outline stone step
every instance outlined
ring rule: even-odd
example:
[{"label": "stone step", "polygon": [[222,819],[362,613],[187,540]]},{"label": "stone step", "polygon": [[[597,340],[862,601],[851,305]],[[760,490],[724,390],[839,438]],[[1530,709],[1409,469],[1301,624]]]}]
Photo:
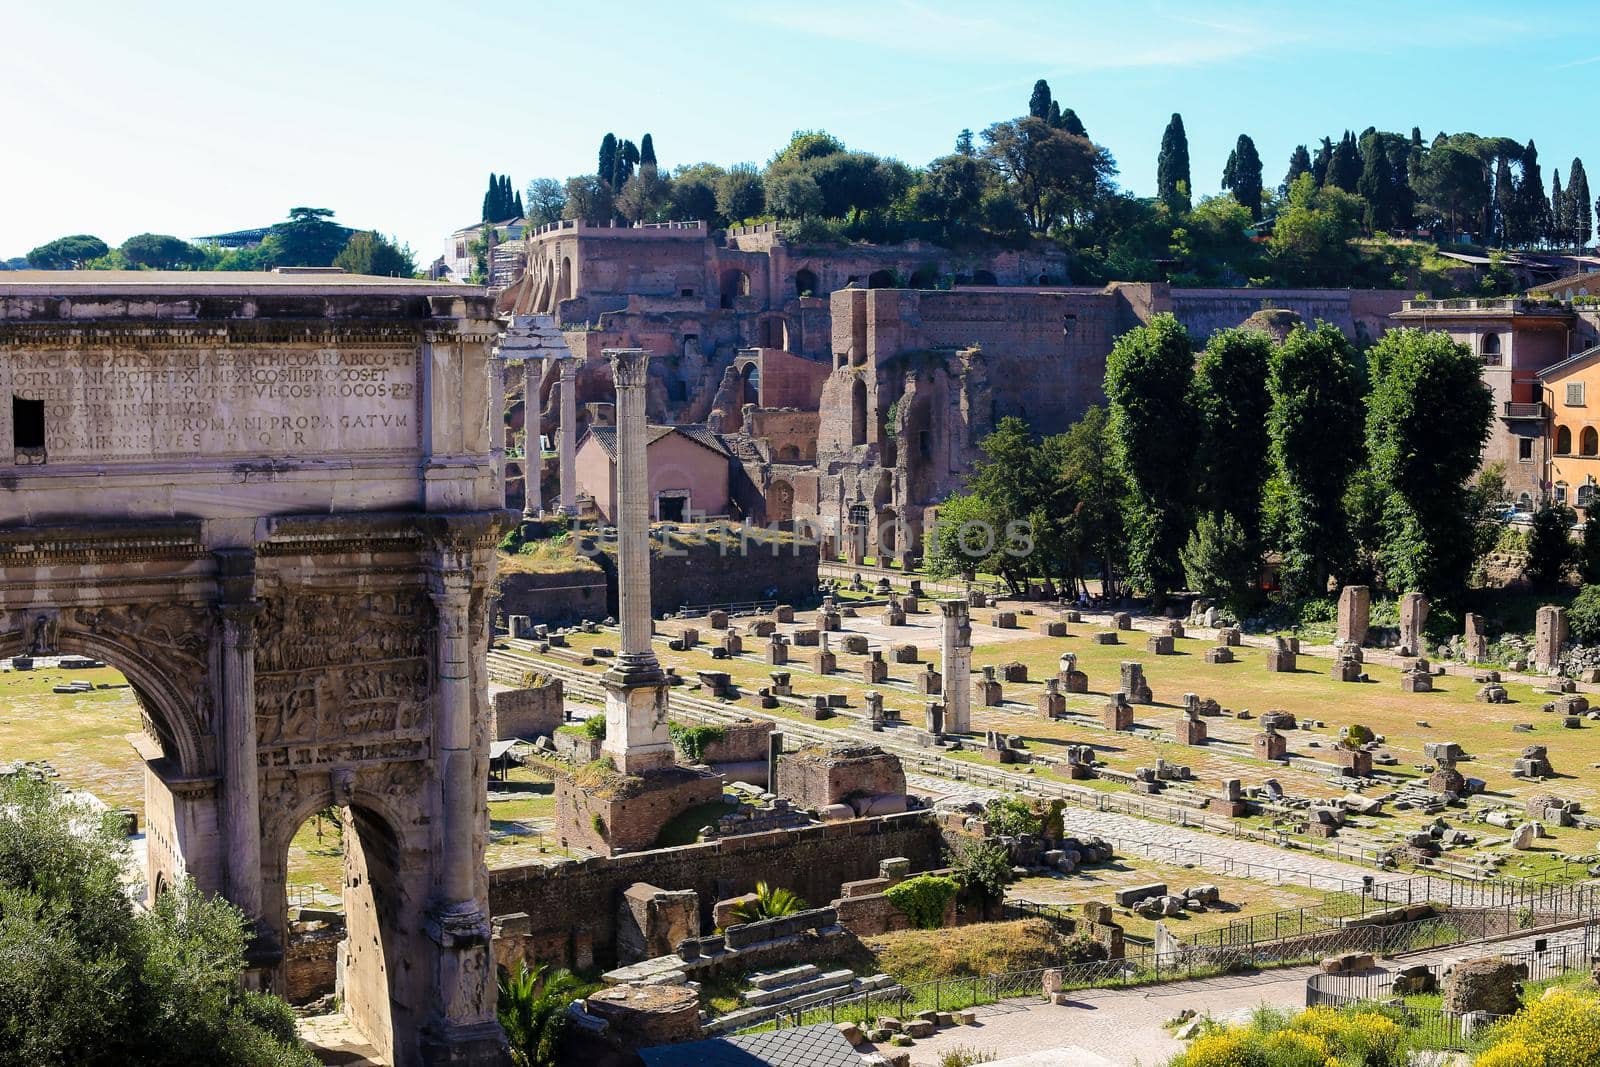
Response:
[{"label": "stone step", "polygon": [[831,1000],[851,992],[851,984],[847,982],[839,983],[785,1000],[737,1009],[717,1018],[707,1028],[717,1030],[736,1029],[750,1023],[768,1018],[777,1013],[802,1009]]},{"label": "stone step", "polygon": [[769,990],[817,976],[821,973],[819,968],[809,963],[797,966],[770,971],[754,972],[747,977],[748,984],[760,990]]},{"label": "stone step", "polygon": [[832,990],[850,986],[855,978],[854,973],[846,969],[821,974],[814,977],[794,981],[775,988],[748,990],[741,994],[741,1003],[750,1006],[785,1004],[798,997],[824,990]]}]

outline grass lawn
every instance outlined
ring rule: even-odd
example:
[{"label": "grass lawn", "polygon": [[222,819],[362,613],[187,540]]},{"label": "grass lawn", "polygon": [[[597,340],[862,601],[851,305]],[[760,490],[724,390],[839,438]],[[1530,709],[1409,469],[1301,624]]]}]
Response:
[{"label": "grass lawn", "polygon": [[[59,771],[64,784],[90,792],[113,808],[129,808],[144,816],[143,762],[128,742],[127,735],[141,732],[141,714],[137,699],[120,672],[107,668],[68,671],[54,668],[0,673],[0,761],[46,760]],[[118,687],[74,694],[51,693],[52,686],[71,681],[88,681],[98,686]]]}]

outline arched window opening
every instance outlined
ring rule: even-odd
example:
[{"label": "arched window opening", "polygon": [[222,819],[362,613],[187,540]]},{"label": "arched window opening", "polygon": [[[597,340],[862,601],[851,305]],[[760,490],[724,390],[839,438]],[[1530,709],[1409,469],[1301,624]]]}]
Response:
[{"label": "arched window opening", "polygon": [[1555,450],[1558,455],[1570,455],[1572,451],[1572,437],[1570,428],[1564,427],[1557,427],[1555,446]]},{"label": "arched window opening", "polygon": [[741,404],[759,404],[760,386],[760,370],[758,364],[753,361],[745,364],[740,373],[742,389],[742,397]]},{"label": "arched window opening", "polygon": [[1593,506],[1595,494],[1595,486],[1591,483],[1586,483],[1577,487],[1575,499],[1576,506],[1587,509]]},{"label": "arched window opening", "polygon": [[1580,455],[1588,457],[1600,456],[1600,432],[1593,426],[1583,428],[1580,435]]},{"label": "arched window opening", "polygon": [[1501,361],[1501,340],[1498,334],[1491,333],[1483,336],[1480,345],[1480,353],[1483,363],[1487,365],[1499,365]]},{"label": "arched window opening", "polygon": [[795,273],[794,280],[795,289],[797,297],[807,297],[820,295],[820,284],[817,274],[808,268],[802,268]]},{"label": "arched window opening", "polygon": [[852,445],[864,445],[867,439],[867,389],[864,380],[857,376],[852,387]]},{"label": "arched window opening", "polygon": [[739,270],[724,271],[721,281],[721,290],[720,307],[724,309],[732,309],[737,298],[750,296],[751,281],[748,274]]},{"label": "arched window opening", "polygon": [[561,271],[563,294],[563,298],[571,299],[575,293],[571,257],[563,257]]},{"label": "arched window opening", "polygon": [[925,266],[919,269],[912,274],[910,281],[910,287],[916,289],[932,289],[937,287],[937,273],[934,268]]},{"label": "arched window opening", "polygon": [[993,272],[986,270],[978,270],[973,273],[972,280],[974,285],[987,286],[994,286],[998,285],[997,279]]},{"label": "arched window opening", "polygon": [[871,289],[892,288],[895,281],[893,272],[888,270],[879,270],[871,273],[868,278],[867,288]]},{"label": "arched window opening", "polygon": [[1530,493],[1526,492],[1521,492],[1516,499],[1516,510],[1522,512],[1531,512],[1533,509],[1533,501]]}]

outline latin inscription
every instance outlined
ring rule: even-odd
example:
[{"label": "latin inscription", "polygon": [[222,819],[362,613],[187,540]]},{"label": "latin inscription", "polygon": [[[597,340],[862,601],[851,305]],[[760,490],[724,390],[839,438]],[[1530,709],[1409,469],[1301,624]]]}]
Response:
[{"label": "latin inscription", "polygon": [[410,349],[234,348],[221,349],[20,351],[11,354],[9,387],[16,396],[44,403],[46,453],[51,461],[238,455],[255,456],[400,450],[416,447],[418,439],[418,355]]}]

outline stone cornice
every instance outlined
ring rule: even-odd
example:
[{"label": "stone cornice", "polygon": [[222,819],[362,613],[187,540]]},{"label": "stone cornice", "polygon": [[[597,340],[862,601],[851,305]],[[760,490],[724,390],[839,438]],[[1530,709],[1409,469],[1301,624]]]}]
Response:
[{"label": "stone cornice", "polygon": [[201,540],[201,524],[197,521],[153,524],[107,524],[61,525],[0,528],[0,568],[35,566],[51,564],[89,564],[151,560],[187,561],[205,558],[208,554]]},{"label": "stone cornice", "polygon": [[318,320],[243,320],[215,323],[145,322],[112,321],[92,322],[68,321],[0,321],[0,348],[135,347],[179,347],[264,344],[368,345],[419,346],[427,336],[444,335],[465,340],[491,340],[496,334],[452,330],[431,322],[396,324]]}]

